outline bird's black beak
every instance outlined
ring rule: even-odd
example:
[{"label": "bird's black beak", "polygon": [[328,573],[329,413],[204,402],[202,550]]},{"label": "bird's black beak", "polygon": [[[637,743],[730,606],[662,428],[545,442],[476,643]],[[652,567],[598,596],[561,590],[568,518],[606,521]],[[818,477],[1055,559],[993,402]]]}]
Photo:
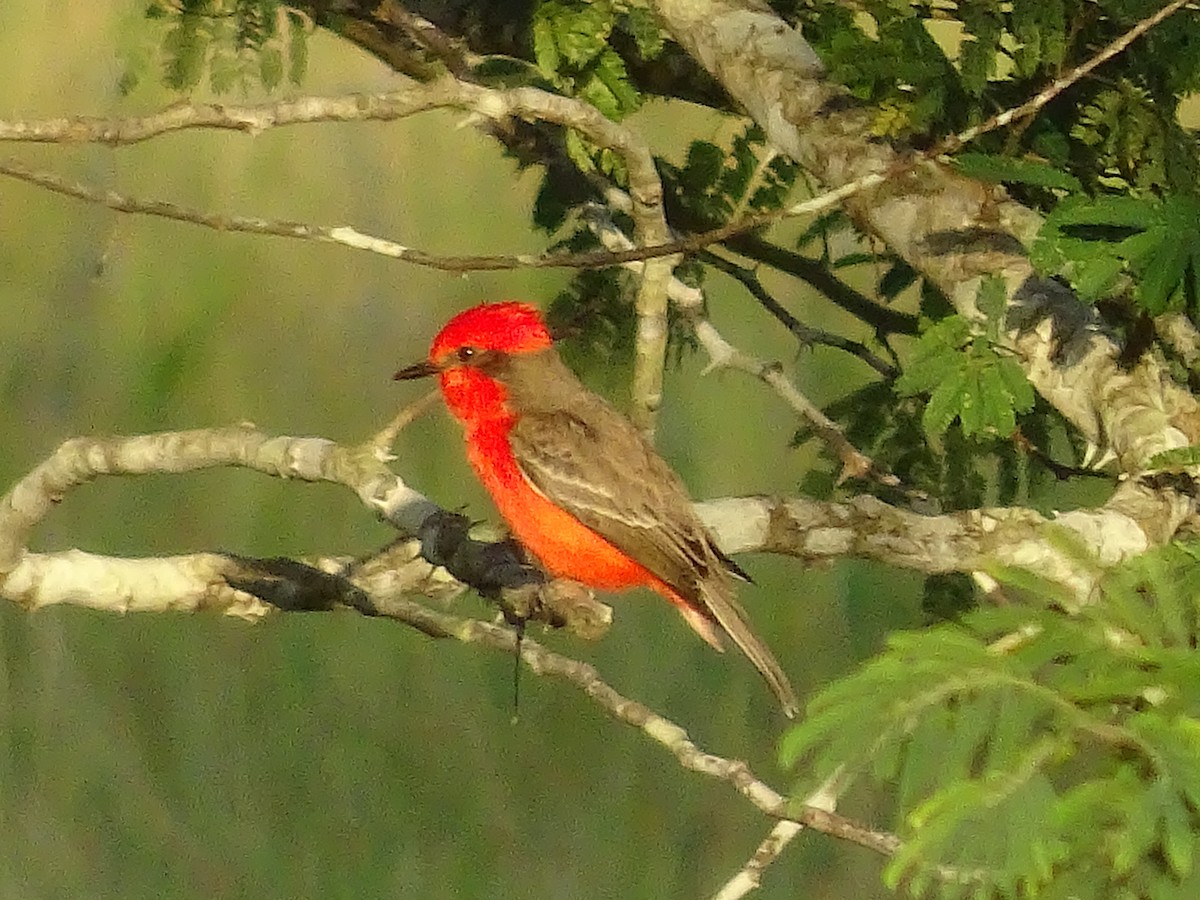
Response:
[{"label": "bird's black beak", "polygon": [[394,374],[393,380],[413,380],[428,377],[439,373],[439,368],[427,360],[424,360],[401,369]]}]

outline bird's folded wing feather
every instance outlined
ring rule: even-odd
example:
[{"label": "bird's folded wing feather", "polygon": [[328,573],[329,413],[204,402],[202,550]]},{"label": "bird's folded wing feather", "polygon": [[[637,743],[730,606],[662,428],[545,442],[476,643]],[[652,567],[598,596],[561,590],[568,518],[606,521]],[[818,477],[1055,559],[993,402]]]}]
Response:
[{"label": "bird's folded wing feather", "polygon": [[529,412],[520,416],[509,434],[511,446],[520,468],[539,491],[649,570],[710,616],[700,592],[703,581],[727,564],[697,516],[681,481],[629,422],[611,409],[603,408],[603,429],[589,422],[588,410],[576,411],[562,409]]},{"label": "bird's folded wing feather", "polygon": [[718,549],[693,509],[682,482],[630,423],[597,399],[592,407],[584,400],[573,410],[560,408],[522,413],[508,435],[514,456],[529,481],[553,502],[633,558],[670,587],[690,606],[685,614],[693,627],[718,647],[713,632],[702,625],[705,619],[718,623],[763,675],[790,717],[799,708],[793,687],[769,648],[754,634],[745,612],[737,600],[727,573],[741,573]]}]

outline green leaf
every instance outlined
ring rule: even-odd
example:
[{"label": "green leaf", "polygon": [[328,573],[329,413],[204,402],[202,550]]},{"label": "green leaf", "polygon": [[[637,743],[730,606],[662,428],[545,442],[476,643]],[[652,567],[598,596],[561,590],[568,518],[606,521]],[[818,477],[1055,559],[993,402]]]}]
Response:
[{"label": "green leaf", "polygon": [[902,260],[896,260],[879,280],[877,291],[881,296],[890,300],[894,299],[907,288],[914,284],[918,277],[918,272]]},{"label": "green leaf", "polygon": [[1010,357],[1003,356],[998,358],[998,371],[1008,396],[1008,402],[1017,412],[1027,413],[1033,410],[1036,398],[1033,388],[1024,371],[1016,361]]},{"label": "green leaf", "polygon": [[1038,160],[1008,157],[981,153],[962,153],[954,159],[955,166],[965,175],[975,179],[999,183],[1019,184],[1058,189],[1074,193],[1082,191],[1082,185],[1076,177],[1048,163]]},{"label": "green leaf", "polygon": [[695,191],[701,191],[712,186],[717,182],[725,163],[725,153],[721,148],[710,142],[698,140],[689,145],[687,160],[680,176],[680,182],[685,188]]},{"label": "green leaf", "polygon": [[[1011,358],[1001,355],[986,341],[972,337],[969,323],[961,316],[949,316],[922,333],[911,362],[896,382],[896,389],[902,395],[910,396],[928,392],[930,396],[923,417],[923,425],[928,435],[935,437],[945,432],[956,418],[960,420],[963,433],[969,437],[993,433],[1007,437],[1016,428],[1016,414],[1033,410],[1034,394],[1020,367]],[[1004,285],[997,279],[989,279],[980,284],[980,302],[997,320],[1003,307]]]},{"label": "green leaf", "polygon": [[597,60],[579,93],[580,97],[593,105],[608,118],[616,120],[637,109],[640,104],[641,97],[630,81],[622,59],[612,49],[606,49]]},{"label": "green leaf", "polygon": [[620,22],[621,27],[634,38],[639,56],[645,60],[652,60],[661,53],[665,45],[664,35],[657,18],[649,8],[637,5],[630,5],[625,11]]},{"label": "green leaf", "polygon": [[957,370],[941,381],[931,394],[922,417],[922,425],[927,434],[934,436],[944,433],[955,419],[961,414],[963,405],[962,398],[967,390],[967,374],[961,370]]},{"label": "green leaf", "polygon": [[972,2],[959,5],[958,9],[967,33],[960,47],[959,64],[964,89],[974,96],[981,96],[990,75],[994,72],[1004,26],[999,16],[998,4],[991,0],[972,0]]},{"label": "green leaf", "polygon": [[[1200,596],[1200,546],[1178,545],[1142,556],[1105,577],[1104,590],[1074,616],[1048,598],[1039,596],[1039,576],[1031,574],[1022,593],[1006,591],[1007,606],[977,609],[957,624],[892,636],[882,654],[812,698],[806,719],[785,735],[780,755],[785,765],[799,765],[807,782],[817,782],[838,768],[849,777],[865,775],[896,786],[904,842],[885,872],[885,882],[914,891],[943,889],[937,866],[969,874],[970,895],[982,898],[1185,897],[1200,891],[1200,718],[1200,661],[1176,618]],[[1151,626],[1145,621],[1161,615],[1167,620]],[[948,896],[963,896],[959,883]],[[1195,629],[1194,613],[1185,628]]]},{"label": "green leaf", "polygon": [[231,50],[224,48],[216,48],[213,53],[210,64],[209,73],[209,82],[214,93],[221,94],[226,93],[244,82],[244,74],[241,61]]},{"label": "green leaf", "polygon": [[1186,876],[1192,871],[1196,849],[1196,836],[1189,812],[1178,795],[1171,793],[1164,797],[1161,809],[1161,833],[1164,856],[1173,872],[1180,876]]},{"label": "green leaf", "polygon": [[562,194],[556,187],[549,177],[544,177],[535,196],[533,211],[533,219],[536,226],[549,233],[557,231],[565,222],[572,207],[565,201]]},{"label": "green leaf", "polygon": [[1200,807],[1200,720],[1187,716],[1179,716],[1169,719],[1158,713],[1145,712],[1133,714],[1126,726],[1148,744],[1154,754],[1161,776],[1168,777],[1178,790],[1193,807]]},{"label": "green leaf", "polygon": [[175,90],[185,91],[195,87],[199,84],[204,67],[207,43],[200,34],[198,20],[194,17],[184,15],[165,37],[163,46],[167,57],[164,80],[168,86]]},{"label": "green leaf", "polygon": [[289,31],[288,47],[289,53],[289,67],[288,78],[290,83],[295,86],[301,85],[307,73],[308,61],[308,36],[303,17],[289,11],[288,15]]},{"label": "green leaf", "polygon": [[1031,256],[1042,271],[1063,272],[1082,296],[1094,300],[1112,289],[1119,274],[1127,271],[1135,281],[1134,299],[1148,314],[1157,315],[1171,309],[1181,309],[1188,294],[1195,294],[1200,284],[1200,233],[1194,225],[1200,218],[1200,199],[1187,196],[1173,196],[1161,201],[1121,196],[1096,199],[1072,198],[1064,202],[1046,219]]},{"label": "green leaf", "polygon": [[539,67],[548,76],[555,76],[567,65],[580,70],[607,48],[607,41],[614,22],[613,5],[606,0],[584,3],[561,2],[557,0],[540,3],[534,14],[533,23],[534,51]]},{"label": "green leaf", "polygon": [[1140,229],[1155,219],[1155,202],[1129,196],[1105,195],[1094,199],[1085,197],[1072,197],[1061,202],[1049,216],[1047,221],[1052,220],[1055,228],[1060,230],[1064,227],[1081,225],[1103,227]]},{"label": "green leaf", "polygon": [[986,317],[989,340],[998,341],[1003,328],[1005,312],[1007,308],[1007,288],[1004,280],[996,276],[985,276],[980,282],[977,291],[976,304],[978,309]]},{"label": "green leaf", "polygon": [[576,130],[572,128],[568,128],[565,133],[564,148],[568,156],[582,172],[591,172],[596,170],[593,154],[595,150],[595,145],[588,141]]},{"label": "green leaf", "polygon": [[962,367],[958,353],[971,339],[970,324],[964,317],[951,315],[926,328],[919,339],[912,362],[897,382],[897,388],[903,395],[911,395],[934,388],[946,375],[949,370]]},{"label": "green leaf", "polygon": [[989,410],[986,404],[985,388],[980,367],[973,365],[968,365],[965,370],[961,389],[955,399],[959,421],[963,434],[969,437],[981,434],[986,430],[989,420]]},{"label": "green leaf", "polygon": [[259,54],[259,63],[260,75],[263,86],[270,92],[282,82],[284,74],[284,65],[282,52],[278,46],[272,44],[262,48]]},{"label": "green leaf", "polygon": [[1011,25],[1013,36],[1019,43],[1013,58],[1018,71],[1024,77],[1035,75],[1040,68],[1054,68],[1061,62],[1065,46],[1066,16],[1062,0],[1037,0],[1037,2],[1017,2],[1012,4]]},{"label": "green leaf", "polygon": [[976,374],[976,385],[978,417],[976,421],[977,428],[974,432],[968,428],[964,419],[964,431],[968,434],[995,431],[999,436],[1008,437],[1016,427],[1015,412],[1027,412],[1033,406],[1033,393],[1020,368],[1014,360],[999,355],[989,346],[977,343],[972,357]]},{"label": "green leaf", "polygon": [[541,14],[543,10],[539,9],[533,20],[532,33],[535,59],[540,70],[548,76],[552,76],[558,72],[561,64],[561,60],[555,38],[554,24],[550,18]]},{"label": "green leaf", "polygon": [[1124,267],[1123,263],[1119,258],[1111,256],[1095,256],[1081,259],[1072,279],[1072,285],[1082,299],[1092,301],[1100,299],[1111,293]]},{"label": "green leaf", "polygon": [[1186,447],[1170,449],[1154,455],[1147,463],[1146,470],[1173,469],[1183,469],[1191,466],[1200,465],[1200,445],[1190,445]]}]

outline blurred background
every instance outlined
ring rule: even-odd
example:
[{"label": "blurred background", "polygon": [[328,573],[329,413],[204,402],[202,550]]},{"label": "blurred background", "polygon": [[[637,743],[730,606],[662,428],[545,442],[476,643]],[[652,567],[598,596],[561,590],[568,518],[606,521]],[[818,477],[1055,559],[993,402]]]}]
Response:
[{"label": "blurred background", "polygon": [[[31,614],[0,605],[0,897],[206,896],[605,897],[706,897],[751,856],[770,824],[728,786],[684,771],[660,747],[607,718],[571,687],[524,674],[519,723],[510,725],[512,659],[350,614],[276,616],[256,626],[209,615],[115,616],[66,607]],[[360,441],[426,388],[389,380],[395,368],[422,356],[439,324],[455,311],[484,300],[518,297],[547,305],[570,279],[569,272],[440,273],[349,249],[237,234],[113,212],[0,179],[0,479],[7,487],[71,435],[183,429],[251,420],[268,431]],[[343,225],[442,254],[539,253],[548,241],[528,224],[538,173],[521,172],[458,114],[432,113],[393,124],[320,125],[273,130],[259,136],[187,131],[116,150],[93,146],[6,146],[5,155],[92,186],[215,212]],[[233,470],[97,482],[71,494],[35,536],[34,548],[148,556],[219,548],[248,555],[365,554],[392,538],[348,491]],[[759,777],[786,790],[774,753],[783,721],[767,688],[738,654],[714,655],[664,602],[640,594],[619,600],[611,634],[594,646],[558,633],[532,636],[595,665],[612,685],[684,725],[704,750],[748,760]],[[0,118],[148,113],[178,99],[148,76],[125,96],[117,87],[131,59],[154,52],[163,35],[137,2],[7,0],[0,9]],[[889,629],[918,623],[919,579],[858,562],[810,573],[788,559],[740,558],[758,582],[741,597],[803,697],[873,652]],[[699,497],[792,493],[818,458],[814,447],[789,448],[796,421],[766,387],[733,372],[700,378],[704,358],[690,355],[669,371],[658,445]],[[711,317],[731,341],[784,364],[811,398],[826,403],[863,381],[859,362],[820,352],[797,357],[795,341],[733,284],[710,279]],[[803,835],[770,870],[759,897],[881,897],[878,857],[819,835]],[[457,427],[440,408],[402,433],[395,470],[442,505],[488,519],[495,514],[465,468]],[[356,48],[321,32],[311,35],[305,93],[388,90],[401,80]],[[651,104],[633,119],[662,154],[679,160],[694,137],[727,144],[729,129],[685,107]],[[618,401],[626,373],[601,364],[583,376]],[[788,295],[789,306],[814,324],[838,324],[818,301]],[[886,826],[887,812],[862,801],[844,812]],[[488,617],[486,606],[467,595],[454,611]],[[222,96],[232,103],[268,99],[256,89]]]}]

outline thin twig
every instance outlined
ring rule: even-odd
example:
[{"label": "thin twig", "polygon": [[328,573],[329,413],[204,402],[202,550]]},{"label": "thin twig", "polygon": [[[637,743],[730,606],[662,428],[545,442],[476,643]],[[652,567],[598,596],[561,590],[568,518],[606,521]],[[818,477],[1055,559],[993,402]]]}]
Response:
[{"label": "thin twig", "polygon": [[748,180],[746,187],[737,203],[728,215],[728,219],[735,220],[742,218],[761,182],[766,171],[774,159],[778,157],[780,151],[769,145],[764,148],[762,156],[758,159],[755,169]]},{"label": "thin twig", "polygon": [[[575,129],[599,146],[619,154],[625,163],[638,245],[660,246],[671,240],[662,203],[663,189],[648,145],[636,131],[606,118],[594,107],[579,100],[528,87],[498,90],[447,77],[427,85],[417,85],[390,93],[301,98],[260,105],[181,104],[141,118],[107,120],[90,117],[63,118],[38,122],[0,122],[0,140],[68,143],[88,141],[120,146],[137,143],[162,134],[190,128],[222,128],[257,134],[270,128],[315,122],[376,120],[391,121],[436,108],[462,108],[490,121],[532,117]],[[501,268],[538,267],[533,258],[438,257],[344,227],[335,228],[249,218],[216,216],[160,202],[140,200],[100,191],[10,162],[0,164],[0,172],[76,198],[97,202],[119,211],[161,216],[220,229],[263,233],[342,244],[429,266],[456,271]],[[646,432],[652,432],[661,397],[666,354],[666,285],[676,261],[671,254],[651,254],[635,299],[638,321],[632,412],[636,423]],[[420,22],[409,15],[404,26],[420,31]],[[389,11],[398,15],[405,12],[397,7]]]},{"label": "thin twig", "polygon": [[897,369],[860,342],[817,328],[805,325],[791,313],[762,285],[761,281],[753,271],[724,258],[709,250],[700,255],[703,260],[739,281],[760,304],[792,333],[803,346],[822,345],[839,349],[859,358],[886,378],[896,378],[899,373]]},{"label": "thin twig", "polygon": [[[778,821],[741,870],[718,891],[712,900],[738,900],[757,888],[761,882],[762,873],[783,851],[804,828],[800,823],[790,820]],[[802,802],[805,807],[829,813],[835,812],[839,797],[848,784],[843,771],[839,769]]]},{"label": "thin twig", "polygon": [[400,432],[410,424],[433,407],[440,396],[440,391],[435,388],[399,411],[394,419],[366,443],[381,460],[386,461],[392,460],[391,450]]},{"label": "thin twig", "polygon": [[802,280],[817,290],[835,305],[859,319],[872,328],[881,337],[890,334],[916,335],[919,331],[919,316],[890,308],[874,301],[839,278],[820,260],[769,242],[755,234],[739,234],[721,242],[723,246],[741,256]]},{"label": "thin twig", "polygon": [[945,139],[922,156],[930,159],[952,153],[985,134],[1003,127],[1017,119],[1032,115],[1064,91],[1124,50],[1135,40],[1196,0],[1174,0],[1137,23],[1128,30],[1095,53],[1091,58],[1050,83],[1047,87],[1022,104],[1003,111],[977,125]]},{"label": "thin twig", "polygon": [[739,900],[758,888],[761,883],[763,872],[804,829],[801,824],[788,820],[776,822],[767,837],[761,842],[745,865],[713,895],[712,900]]},{"label": "thin twig", "polygon": [[[729,343],[703,314],[703,300],[701,292],[672,276],[668,289],[670,298],[677,308],[689,318],[697,338],[711,359],[706,372],[719,368],[731,368],[751,374],[768,384],[829,445],[842,463],[841,480],[872,474],[883,483],[893,486],[899,483],[894,475],[877,470],[871,459],[853,447],[838,424],[829,419],[817,406],[800,392],[784,374],[778,363],[768,363],[742,352]],[[607,214],[606,208],[596,204],[585,209],[586,224],[608,249],[619,249],[630,246],[630,242]],[[632,262],[624,264],[635,271],[642,263]]]}]

